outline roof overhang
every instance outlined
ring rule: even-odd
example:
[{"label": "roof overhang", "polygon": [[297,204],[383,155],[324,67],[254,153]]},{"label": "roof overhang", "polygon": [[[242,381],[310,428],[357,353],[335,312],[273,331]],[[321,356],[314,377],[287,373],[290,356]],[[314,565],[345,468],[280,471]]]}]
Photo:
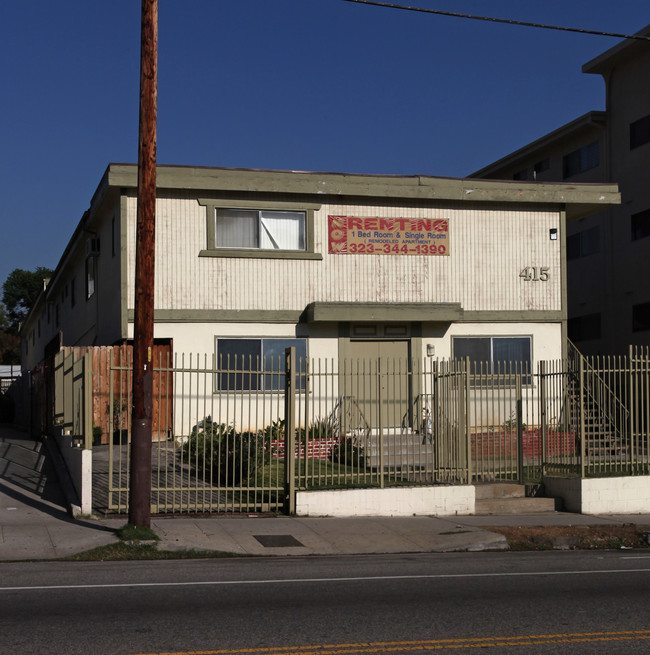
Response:
[{"label": "roof overhang", "polygon": [[604,75],[620,61],[637,56],[641,52],[647,52],[650,47],[650,41],[646,40],[650,37],[650,24],[635,33],[635,36],[646,37],[646,39],[625,39],[606,51],[583,65],[582,72],[589,74],[599,74]]},{"label": "roof overhang", "polygon": [[[312,199],[319,198],[324,202],[327,197],[337,199],[345,198],[428,202],[451,203],[470,203],[551,205],[566,211],[569,220],[621,203],[617,184],[571,184],[552,182],[533,182],[437,177],[417,175],[411,176],[371,175],[242,169],[166,166],[157,166],[157,187],[160,193],[166,190],[222,194],[242,193],[296,195]],[[137,189],[137,165],[111,164],[103,181],[110,187]]]}]

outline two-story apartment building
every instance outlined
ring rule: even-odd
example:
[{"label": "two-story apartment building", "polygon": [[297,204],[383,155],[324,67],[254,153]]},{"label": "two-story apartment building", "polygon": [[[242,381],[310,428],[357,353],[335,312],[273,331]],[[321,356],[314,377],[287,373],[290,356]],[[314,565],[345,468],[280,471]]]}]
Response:
[{"label": "two-story apartment building", "polygon": [[[512,361],[534,366],[538,360],[562,357],[566,332],[565,224],[619,202],[617,186],[456,179],[415,176],[384,176],[159,166],[157,179],[155,305],[155,338],[172,344],[173,352],[220,358],[276,356],[291,344],[304,356],[338,361],[347,357],[470,357],[478,361]],[[137,166],[110,164],[54,272],[23,326],[23,367],[29,370],[62,345],[108,345],[122,343],[133,337]]]},{"label": "two-story apartment building", "polygon": [[[650,189],[647,179],[650,166],[650,90],[647,81],[650,71],[650,41],[630,39],[620,43],[584,65],[583,73],[602,75],[605,82],[606,111],[592,111],[474,173],[472,178],[600,183],[613,182],[618,184],[622,197],[622,204],[569,224],[567,229],[568,291],[568,334],[584,354],[618,354],[626,352],[629,345],[650,345],[650,292],[646,283],[650,273]],[[637,34],[650,37],[649,25]]]}]

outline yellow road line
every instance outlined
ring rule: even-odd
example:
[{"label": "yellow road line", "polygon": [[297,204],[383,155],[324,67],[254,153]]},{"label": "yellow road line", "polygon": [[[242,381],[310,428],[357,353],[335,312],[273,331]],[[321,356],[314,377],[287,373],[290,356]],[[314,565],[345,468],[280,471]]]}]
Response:
[{"label": "yellow road line", "polygon": [[364,653],[377,653],[408,652],[451,649],[460,649],[568,643],[637,640],[650,639],[650,630],[573,633],[566,633],[542,635],[501,636],[430,640],[373,642],[330,644],[299,646],[286,646],[240,649],[223,649],[199,651],[175,651],[138,654],[140,655],[309,655],[352,655]]}]

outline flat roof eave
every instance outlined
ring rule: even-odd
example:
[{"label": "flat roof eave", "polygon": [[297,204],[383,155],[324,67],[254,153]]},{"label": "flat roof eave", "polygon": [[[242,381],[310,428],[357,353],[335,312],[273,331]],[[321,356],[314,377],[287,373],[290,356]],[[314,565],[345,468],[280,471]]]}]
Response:
[{"label": "flat roof eave", "polygon": [[[621,203],[617,184],[569,184],[561,182],[530,182],[507,180],[490,180],[471,178],[451,178],[420,175],[403,176],[395,175],[374,175],[245,169],[169,166],[157,167],[157,188],[163,190],[271,194],[275,193],[317,197],[345,197],[455,202],[503,203],[559,205],[564,206],[570,219],[576,214],[585,215],[585,210],[593,211]],[[110,164],[105,181],[108,186],[135,189],[137,185],[137,166],[132,164]]]}]

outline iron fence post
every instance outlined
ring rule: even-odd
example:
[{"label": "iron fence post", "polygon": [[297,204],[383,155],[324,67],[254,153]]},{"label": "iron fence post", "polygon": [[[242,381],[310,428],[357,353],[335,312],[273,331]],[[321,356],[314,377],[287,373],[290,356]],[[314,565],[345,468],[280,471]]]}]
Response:
[{"label": "iron fence post", "polygon": [[546,454],[547,450],[546,445],[547,438],[546,403],[546,361],[539,361],[539,397],[540,407],[539,411],[540,421],[540,446],[541,450],[540,455],[541,472],[542,478],[546,473]]},{"label": "iron fence post", "polygon": [[635,400],[635,386],[634,355],[634,349],[631,343],[628,350],[627,370],[628,368],[628,394],[627,394],[629,410],[626,423],[631,463],[634,469],[636,462],[636,441],[637,427],[635,424],[636,413]]},{"label": "iron fence post", "polygon": [[383,372],[381,368],[381,358],[377,358],[378,401],[377,405],[378,419],[378,427],[379,433],[378,437],[379,447],[380,484],[380,488],[385,488],[385,476],[384,445],[384,440],[382,402],[383,398],[382,389],[383,381],[382,376]]},{"label": "iron fence post", "polygon": [[580,424],[579,426],[580,442],[580,470],[581,478],[585,479],[585,459],[586,455],[585,432],[585,413],[584,390],[585,381],[584,358],[580,356],[579,361],[579,367],[578,396]]},{"label": "iron fence post", "polygon": [[294,365],[295,359],[295,347],[285,349],[285,449],[284,453],[285,473],[285,510],[287,514],[295,514],[296,505],[295,492],[295,476],[296,472],[295,449],[295,373]]},{"label": "iron fence post", "polygon": [[465,460],[467,472],[467,483],[471,485],[473,476],[472,465],[471,430],[470,429],[470,390],[471,384],[470,380],[471,374],[471,365],[469,357],[466,356],[464,370],[465,378],[463,402],[461,406],[461,412],[463,420],[463,425],[465,440],[466,455]]},{"label": "iron fence post", "polygon": [[519,482],[523,484],[524,482],[524,459],[523,436],[523,424],[522,387],[521,372],[520,370],[516,377],[516,410],[517,432],[517,454],[518,464],[517,473]]},{"label": "iron fence post", "polygon": [[92,379],[93,372],[92,369],[92,355],[90,351],[83,356],[82,368],[83,372],[83,390],[82,394],[83,402],[82,414],[83,418],[84,449],[92,449],[93,435],[93,402]]},{"label": "iron fence post", "polygon": [[431,362],[432,370],[432,387],[431,400],[429,410],[431,438],[433,460],[434,478],[434,482],[439,482],[440,478],[439,466],[440,456],[438,450],[440,446],[438,431],[439,424],[438,417],[439,413],[438,374],[438,361],[436,360]]}]

